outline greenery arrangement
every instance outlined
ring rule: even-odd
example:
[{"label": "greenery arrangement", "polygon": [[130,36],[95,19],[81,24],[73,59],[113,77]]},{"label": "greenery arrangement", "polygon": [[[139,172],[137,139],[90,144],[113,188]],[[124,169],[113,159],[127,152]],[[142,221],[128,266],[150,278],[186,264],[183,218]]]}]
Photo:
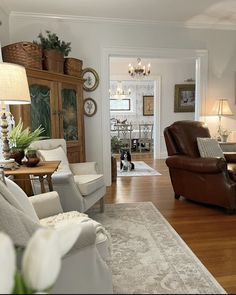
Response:
[{"label": "greenery arrangement", "polygon": [[71,50],[71,42],[67,42],[60,40],[58,36],[54,33],[48,30],[46,30],[46,36],[45,36],[41,33],[43,32],[39,33],[38,37],[40,41],[41,42],[33,41],[33,42],[37,44],[42,46],[43,49],[55,49],[63,53],[65,55],[63,56],[68,56]]},{"label": "greenery arrangement", "polygon": [[112,136],[111,139],[111,152],[114,153],[119,153],[121,146],[122,148],[122,143],[120,139],[116,136]]},{"label": "greenery arrangement", "polygon": [[21,119],[20,119],[17,125],[13,127],[9,134],[9,142],[12,148],[15,149],[26,150],[24,149],[28,148],[32,141],[41,139],[40,135],[44,132],[44,128],[43,128],[40,126],[36,129],[34,131],[30,131],[29,127],[23,129],[23,123]]}]

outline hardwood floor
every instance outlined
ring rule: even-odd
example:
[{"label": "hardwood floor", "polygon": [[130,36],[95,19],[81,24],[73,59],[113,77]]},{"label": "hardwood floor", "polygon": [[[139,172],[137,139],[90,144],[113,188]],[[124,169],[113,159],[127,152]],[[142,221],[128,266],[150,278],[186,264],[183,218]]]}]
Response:
[{"label": "hardwood floor", "polygon": [[164,160],[154,160],[148,154],[132,154],[132,160],[142,160],[162,174],[161,176],[141,177],[118,177],[116,182],[113,183],[112,186],[107,188],[106,202],[111,203],[134,202],[151,201],[168,221],[201,261],[228,293],[236,294],[236,215],[228,215],[220,208],[208,206],[188,201],[183,198],[175,200],[169,176],[169,172]]}]

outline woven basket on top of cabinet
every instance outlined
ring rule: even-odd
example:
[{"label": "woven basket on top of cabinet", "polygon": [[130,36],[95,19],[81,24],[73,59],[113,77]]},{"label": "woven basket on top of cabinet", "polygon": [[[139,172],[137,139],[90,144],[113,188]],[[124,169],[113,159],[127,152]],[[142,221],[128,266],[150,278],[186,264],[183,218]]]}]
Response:
[{"label": "woven basket on top of cabinet", "polygon": [[68,75],[79,77],[81,77],[82,73],[82,69],[83,61],[79,59],[75,58],[65,58],[64,67],[64,73]]},{"label": "woven basket on top of cabinet", "polygon": [[2,57],[4,62],[6,62],[18,64],[23,66],[27,68],[31,68],[42,69],[42,47],[37,44],[31,42],[27,42],[23,41],[24,42],[20,42],[12,44],[2,47]]}]

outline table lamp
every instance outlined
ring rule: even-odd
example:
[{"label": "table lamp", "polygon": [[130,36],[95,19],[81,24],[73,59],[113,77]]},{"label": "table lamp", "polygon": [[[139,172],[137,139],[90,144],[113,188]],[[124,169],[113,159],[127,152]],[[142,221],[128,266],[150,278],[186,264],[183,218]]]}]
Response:
[{"label": "table lamp", "polygon": [[215,103],[211,112],[212,115],[218,115],[219,119],[218,131],[217,132],[220,137],[221,134],[221,116],[226,116],[233,115],[233,112],[231,110],[227,99],[218,99]]},{"label": "table lamp", "polygon": [[8,137],[8,125],[7,116],[6,105],[19,104],[30,104],[30,96],[28,83],[25,68],[22,66],[15,64],[0,62],[0,96],[1,110],[2,108],[1,115],[1,125],[0,123],[1,131],[1,137],[3,146],[2,151],[3,156],[6,161],[10,159],[10,149]]}]

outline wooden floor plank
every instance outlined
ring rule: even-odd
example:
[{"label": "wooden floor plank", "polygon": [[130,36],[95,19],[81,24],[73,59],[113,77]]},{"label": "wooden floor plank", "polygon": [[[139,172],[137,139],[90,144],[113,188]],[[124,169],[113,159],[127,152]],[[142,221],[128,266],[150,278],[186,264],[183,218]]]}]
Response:
[{"label": "wooden floor plank", "polygon": [[[212,206],[208,206],[189,201],[182,198],[175,200],[173,191],[170,180],[168,168],[163,160],[153,160],[152,154],[132,154],[132,161],[144,161],[163,175],[159,176],[139,177],[118,177],[116,182],[113,183],[112,186],[107,188],[106,203],[136,202],[151,201],[168,221],[191,249],[227,292],[232,294],[236,294],[236,215],[227,215],[222,209]],[[115,156],[119,161],[119,155]]]}]

